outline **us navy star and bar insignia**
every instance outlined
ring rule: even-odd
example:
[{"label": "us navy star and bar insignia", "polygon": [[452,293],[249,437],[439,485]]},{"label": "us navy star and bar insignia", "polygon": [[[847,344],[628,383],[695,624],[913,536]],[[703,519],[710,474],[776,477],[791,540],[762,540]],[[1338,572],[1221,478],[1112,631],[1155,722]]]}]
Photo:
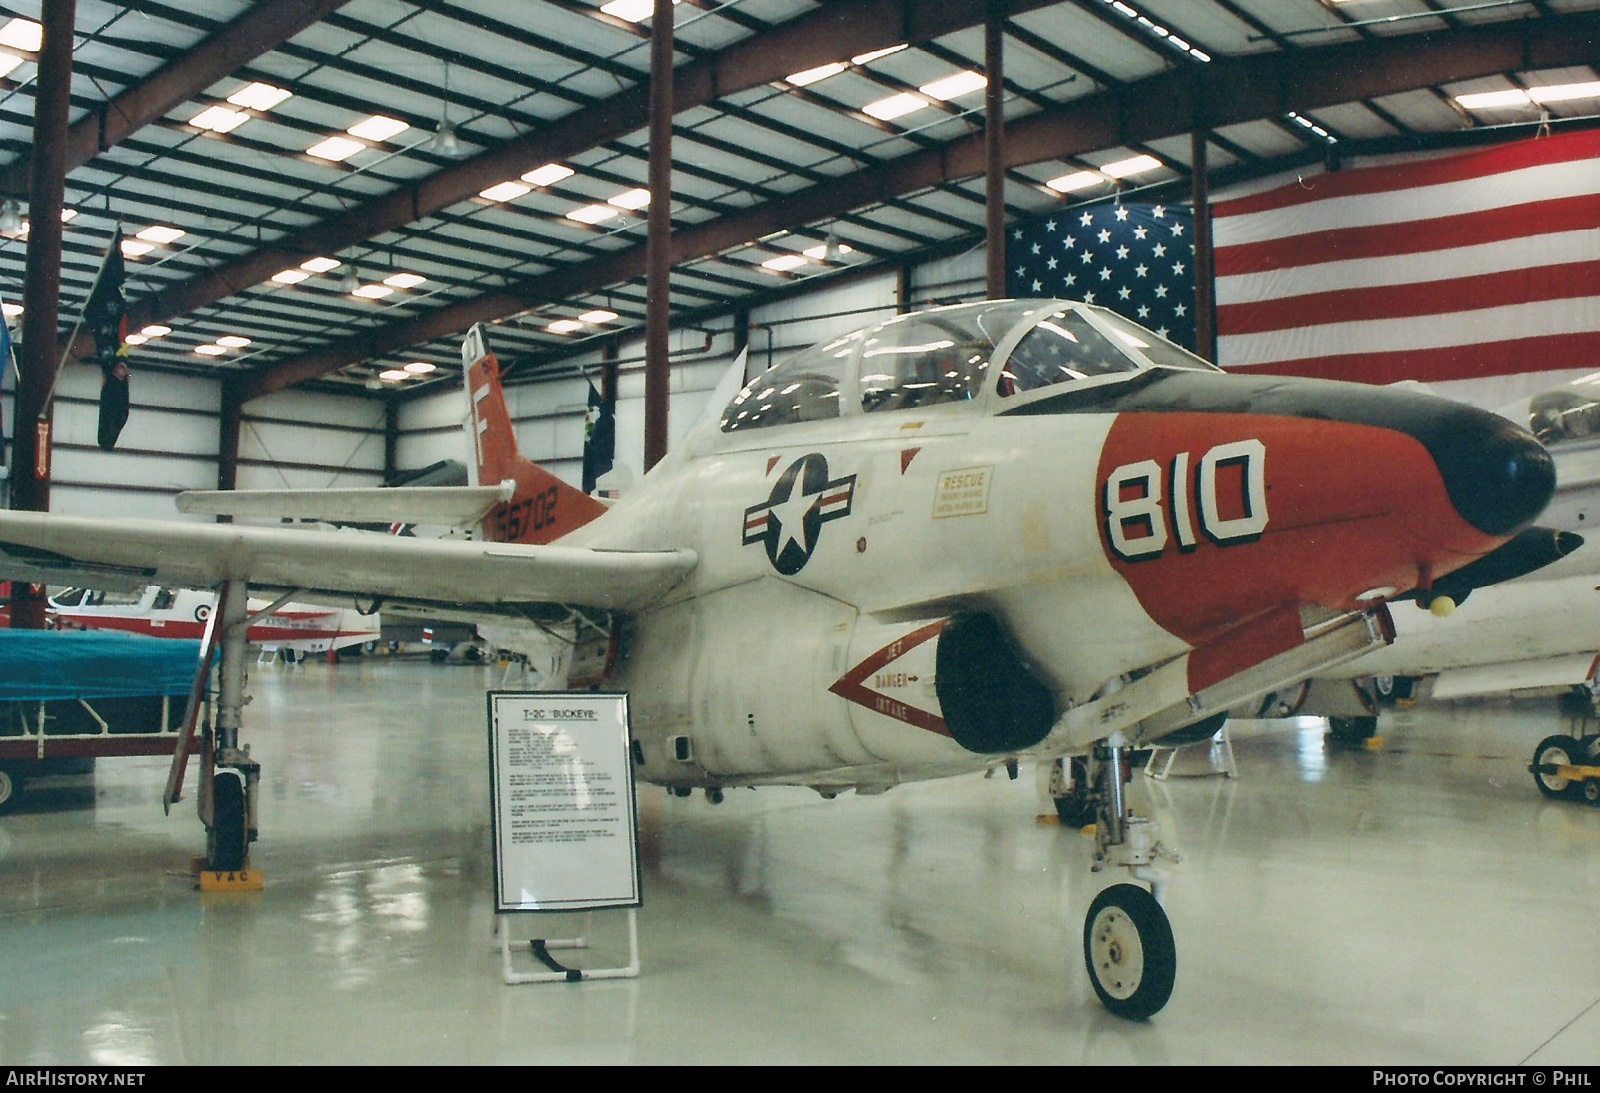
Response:
[{"label": "us navy star and bar insignia", "polygon": [[[784,470],[773,487],[767,500],[745,509],[742,541],[744,545],[763,543],[770,562],[778,573],[788,576],[799,572],[809,561],[817,545],[822,525],[848,515],[852,507],[856,475],[830,480],[827,459],[818,452],[798,458]],[[768,474],[779,459],[774,456],[768,463]]]}]

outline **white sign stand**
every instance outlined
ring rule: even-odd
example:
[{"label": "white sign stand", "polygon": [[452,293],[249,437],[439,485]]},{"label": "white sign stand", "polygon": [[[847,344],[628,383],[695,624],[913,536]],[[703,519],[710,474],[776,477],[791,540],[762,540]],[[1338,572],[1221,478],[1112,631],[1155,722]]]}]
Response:
[{"label": "white sign stand", "polygon": [[[642,903],[634,785],[626,695],[585,692],[489,692],[488,713],[496,899],[495,936],[502,954],[502,979],[509,984],[638,977],[637,907]],[[556,962],[549,951],[588,948],[595,909],[628,909],[629,964],[618,968],[572,970]],[[570,912],[588,911],[583,936],[567,939],[535,939],[532,953],[551,970],[521,974],[512,968],[509,915]]]}]

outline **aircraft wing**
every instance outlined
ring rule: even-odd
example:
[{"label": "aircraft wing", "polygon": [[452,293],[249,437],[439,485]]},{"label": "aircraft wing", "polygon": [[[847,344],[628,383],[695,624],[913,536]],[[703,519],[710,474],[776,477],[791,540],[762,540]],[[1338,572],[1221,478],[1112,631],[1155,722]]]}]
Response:
[{"label": "aircraft wing", "polygon": [[1556,687],[1564,688],[1587,683],[1595,677],[1598,657],[1590,651],[1535,659],[1485,664],[1441,671],[1435,680],[1431,693],[1433,698],[1442,700],[1485,696]]},{"label": "aircraft wing", "polygon": [[289,518],[339,522],[374,522],[466,525],[475,523],[494,506],[511,498],[516,484],[510,480],[490,486],[251,490],[189,491],[177,495],[176,504],[179,512],[252,518]]},{"label": "aircraft wing", "polygon": [[255,588],[304,590],[325,597],[356,596],[464,606],[483,605],[486,614],[502,614],[496,606],[558,604],[633,611],[654,604],[693,569],[697,560],[694,551],[609,551],[551,545],[538,546],[210,524],[104,519],[0,510],[0,578],[90,584],[98,577],[140,578],[141,582],[207,588],[227,579],[243,579]]}]

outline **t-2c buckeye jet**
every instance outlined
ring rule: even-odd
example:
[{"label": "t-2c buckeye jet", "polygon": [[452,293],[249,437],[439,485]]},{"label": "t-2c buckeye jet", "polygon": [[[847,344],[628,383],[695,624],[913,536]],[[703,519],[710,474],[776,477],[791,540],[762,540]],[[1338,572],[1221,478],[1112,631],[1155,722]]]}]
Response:
[{"label": "t-2c buckeye jet", "polygon": [[[638,775],[679,792],[781,784],[874,793],[899,783],[1066,755],[1098,817],[1096,867],[1126,867],[1136,882],[1108,886],[1088,910],[1083,949],[1094,990],[1113,1013],[1143,1019],[1167,1003],[1176,974],[1172,931],[1157,899],[1171,853],[1150,821],[1130,814],[1124,790],[1131,748],[1224,715],[1229,708],[1383,645],[1391,636],[1385,602],[1429,593],[1436,581],[1500,549],[1541,512],[1555,486],[1551,459],[1532,435],[1499,416],[1419,393],[1324,381],[1226,374],[1111,312],[1080,303],[1028,300],[960,305],[900,316],[803,351],[732,394],[633,490],[608,507],[518,456],[495,362],[478,327],[464,341],[465,391],[478,484],[435,492],[439,500],[483,512],[484,541],[438,541],[258,528],[0,513],[0,568],[23,578],[92,582],[95,571],[171,584],[260,590],[508,623],[535,622],[567,637],[577,673],[630,693]],[[219,704],[216,777],[254,785],[257,769],[236,745],[244,667],[228,629]],[[243,855],[217,839],[222,810],[242,807],[238,791],[213,792],[213,860]],[[371,511],[349,490],[318,495],[344,512]],[[429,520],[429,511],[396,511],[407,499],[387,490],[388,518]],[[234,630],[248,617],[238,594],[221,613]],[[304,516],[290,492],[274,491],[281,513]]]}]

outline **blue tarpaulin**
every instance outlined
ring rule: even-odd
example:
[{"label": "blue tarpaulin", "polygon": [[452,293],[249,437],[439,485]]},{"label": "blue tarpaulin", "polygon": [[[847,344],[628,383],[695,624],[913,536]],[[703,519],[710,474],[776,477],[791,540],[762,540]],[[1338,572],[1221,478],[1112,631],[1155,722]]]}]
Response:
[{"label": "blue tarpaulin", "polygon": [[52,631],[0,629],[0,700],[46,701],[188,694],[200,655],[200,641],[158,638],[102,631]]}]

